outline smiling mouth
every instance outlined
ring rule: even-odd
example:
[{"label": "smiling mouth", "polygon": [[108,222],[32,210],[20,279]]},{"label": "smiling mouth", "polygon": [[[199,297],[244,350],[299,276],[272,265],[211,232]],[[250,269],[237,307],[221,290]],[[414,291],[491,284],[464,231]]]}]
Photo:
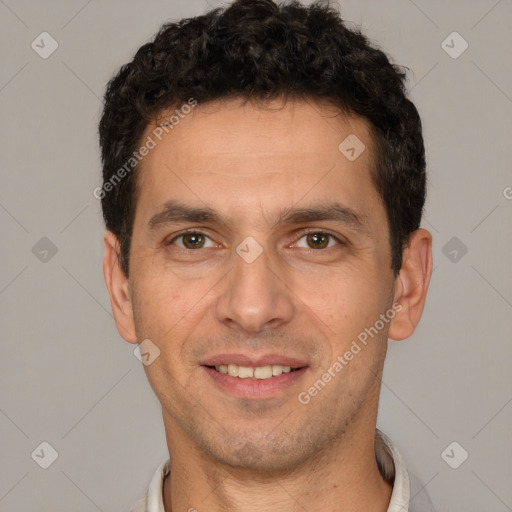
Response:
[{"label": "smiling mouth", "polygon": [[211,366],[205,366],[217,372],[241,379],[264,380],[279,376],[285,373],[289,373],[302,369],[300,368],[293,368],[289,366],[275,365],[268,365],[256,367],[242,366],[231,364],[222,365]]}]

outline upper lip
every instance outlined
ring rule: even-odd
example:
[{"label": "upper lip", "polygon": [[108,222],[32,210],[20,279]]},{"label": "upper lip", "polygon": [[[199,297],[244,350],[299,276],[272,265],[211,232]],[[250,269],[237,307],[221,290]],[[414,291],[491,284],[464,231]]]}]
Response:
[{"label": "upper lip", "polygon": [[301,368],[307,366],[306,362],[297,358],[287,356],[279,354],[268,354],[252,357],[242,354],[220,354],[209,358],[202,362],[201,364],[205,366],[213,366],[233,364],[240,366],[253,367],[258,367],[272,365],[290,366],[292,368]]}]

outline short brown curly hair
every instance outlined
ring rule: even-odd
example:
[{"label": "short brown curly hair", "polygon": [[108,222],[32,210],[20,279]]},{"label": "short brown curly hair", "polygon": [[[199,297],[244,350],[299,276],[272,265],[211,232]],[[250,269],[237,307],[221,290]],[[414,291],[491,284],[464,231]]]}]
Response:
[{"label": "short brown curly hair", "polygon": [[[413,103],[405,96],[405,69],[391,63],[386,55],[357,30],[348,28],[336,10],[322,3],[305,6],[296,1],[280,5],[271,0],[237,0],[226,8],[213,10],[204,15],[163,25],[152,41],[140,47],[132,61],[124,65],[107,86],[99,129],[104,185],[108,183],[140,146],[142,134],[151,120],[156,120],[162,112],[188,102],[191,98],[200,103],[233,97],[268,101],[277,97],[327,100],[344,112],[360,116],[369,122],[377,151],[372,178],[386,209],[390,231],[392,268],[396,274],[401,267],[403,250],[411,233],[419,228],[426,195],[425,155],[420,117]],[[137,166],[133,172],[123,173],[125,177],[101,195],[103,215],[106,226],[119,239],[121,267],[127,276],[129,271],[129,253],[136,203]]]}]

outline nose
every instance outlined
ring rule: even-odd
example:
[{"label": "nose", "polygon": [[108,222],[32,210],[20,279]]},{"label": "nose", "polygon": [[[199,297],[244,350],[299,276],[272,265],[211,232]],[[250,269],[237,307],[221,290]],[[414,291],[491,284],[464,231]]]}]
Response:
[{"label": "nose", "polygon": [[257,259],[249,263],[235,253],[233,257],[233,270],[228,273],[220,295],[215,303],[215,312],[217,320],[231,328],[252,333],[256,333],[275,328],[290,321],[293,317],[296,308],[293,299],[293,293],[285,281],[286,277],[278,276],[278,270],[271,268],[271,262],[266,252],[265,250]]}]

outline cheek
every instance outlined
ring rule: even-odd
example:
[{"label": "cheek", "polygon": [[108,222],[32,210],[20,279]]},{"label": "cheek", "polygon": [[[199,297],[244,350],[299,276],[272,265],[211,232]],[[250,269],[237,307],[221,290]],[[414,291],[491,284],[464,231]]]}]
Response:
[{"label": "cheek", "polygon": [[329,327],[330,333],[342,342],[348,341],[366,327],[372,325],[387,306],[387,293],[380,285],[379,279],[368,269],[364,272],[359,269],[346,268],[343,272],[335,272],[323,276],[318,280],[311,277],[305,277],[300,285],[300,291],[299,295],[307,306]]},{"label": "cheek", "polygon": [[138,276],[136,293],[139,298],[136,303],[136,328],[140,339],[149,339],[157,346],[160,351],[158,358],[151,364],[144,367],[149,383],[162,403],[176,400],[176,391],[168,382],[185,382],[191,369],[184,358],[184,350],[187,345],[187,340],[191,339],[204,314],[201,310],[199,300],[204,294],[189,284],[182,286],[176,278],[172,279],[167,275],[152,275],[147,274]]},{"label": "cheek", "polygon": [[[143,339],[148,338],[158,346],[161,353],[159,363],[169,371],[177,378],[181,380],[191,371],[197,369],[196,362],[190,358],[190,347],[194,347],[194,340],[200,339],[204,334],[213,332],[210,325],[212,308],[213,286],[210,281],[205,279],[189,280],[180,279],[170,272],[162,272],[154,265],[149,271],[141,272],[137,279],[136,295],[140,298],[136,302],[136,327],[139,338]],[[154,372],[148,367],[154,378],[159,374]]]},{"label": "cheek", "polygon": [[136,297],[135,304],[136,328],[144,331],[146,337],[157,340],[161,340],[165,333],[170,331],[186,314],[187,308],[186,288],[179,285],[178,281],[165,273],[154,274],[146,273],[139,273],[135,281],[136,285],[134,291]]}]

